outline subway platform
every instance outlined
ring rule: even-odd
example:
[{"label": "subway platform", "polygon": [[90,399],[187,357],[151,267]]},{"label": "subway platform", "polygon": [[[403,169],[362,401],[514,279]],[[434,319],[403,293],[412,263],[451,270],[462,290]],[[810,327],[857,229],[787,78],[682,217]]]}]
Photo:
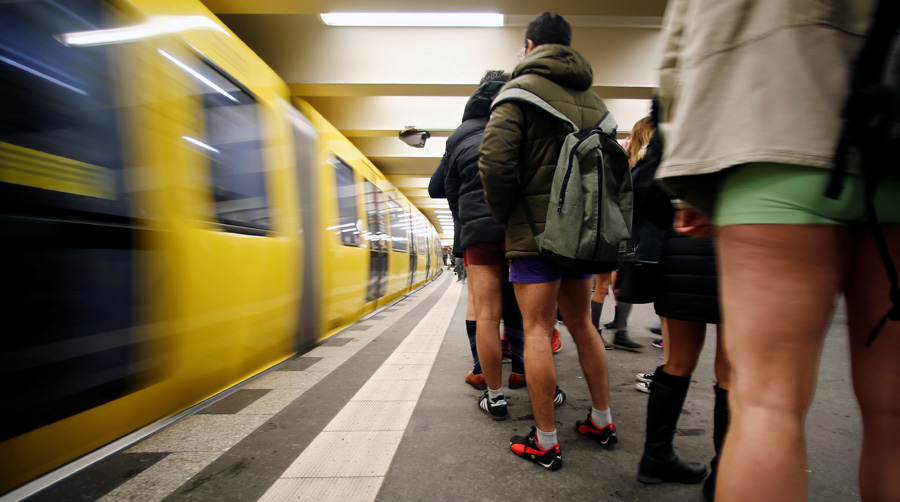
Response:
[{"label": "subway platform", "polygon": [[[563,348],[555,357],[559,384],[569,398],[557,411],[557,425],[564,463],[560,471],[547,471],[514,455],[507,446],[511,436],[528,432],[533,421],[526,389],[507,390],[510,419],[496,423],[477,410],[476,399],[481,393],[462,381],[472,362],[465,330],[466,288],[446,272],[434,282],[342,332],[315,348],[257,377],[193,415],[30,496],[27,501],[366,501],[486,501],[585,500],[702,501],[701,485],[644,485],[635,480],[645,427],[647,394],[635,391],[635,374],[652,371],[662,361],[662,350],[652,347],[649,328],[658,324],[651,305],[636,305],[628,322],[632,337],[648,346],[640,353],[608,351],[611,410],[619,435],[619,445],[611,452],[574,431],[575,420],[583,419],[591,405],[573,342],[561,323]],[[816,396],[807,421],[809,501],[858,501],[857,470],[862,426],[852,392],[843,310],[837,311],[824,347]],[[714,333],[711,329],[679,423],[674,448],[683,459],[707,463],[713,457],[712,432]],[[613,298],[607,298],[602,323],[611,321]],[[510,365],[504,363],[504,387]]]}]

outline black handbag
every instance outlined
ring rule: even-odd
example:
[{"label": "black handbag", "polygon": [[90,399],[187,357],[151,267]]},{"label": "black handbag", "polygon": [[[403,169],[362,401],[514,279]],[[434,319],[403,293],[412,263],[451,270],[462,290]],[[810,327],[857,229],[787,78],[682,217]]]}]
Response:
[{"label": "black handbag", "polygon": [[636,304],[642,304],[654,302],[658,292],[661,278],[661,272],[658,261],[639,260],[632,255],[626,255],[620,264],[617,275],[615,289],[619,290],[617,299],[621,302]]}]

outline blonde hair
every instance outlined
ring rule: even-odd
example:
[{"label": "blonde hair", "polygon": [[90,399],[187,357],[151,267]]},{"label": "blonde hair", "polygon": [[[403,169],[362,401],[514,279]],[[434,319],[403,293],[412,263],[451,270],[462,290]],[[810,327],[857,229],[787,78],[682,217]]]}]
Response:
[{"label": "blonde hair", "polygon": [[650,116],[641,119],[634,124],[631,134],[631,140],[629,152],[629,163],[632,167],[641,159],[645,156],[646,152],[647,146],[656,128],[655,127]]}]

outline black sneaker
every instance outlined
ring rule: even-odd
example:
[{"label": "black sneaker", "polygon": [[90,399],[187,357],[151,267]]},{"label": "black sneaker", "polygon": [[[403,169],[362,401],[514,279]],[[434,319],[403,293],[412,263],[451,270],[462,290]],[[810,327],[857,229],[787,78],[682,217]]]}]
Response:
[{"label": "black sneaker", "polygon": [[652,381],[654,377],[654,372],[650,372],[648,373],[642,373],[636,374],[636,379],[641,382],[645,382],[648,383],[652,382]]},{"label": "black sneaker", "polygon": [[604,325],[604,328],[607,329],[612,330],[616,328],[615,321],[612,321]]},{"label": "black sneaker", "polygon": [[610,450],[614,448],[618,441],[617,434],[613,423],[608,424],[604,427],[598,428],[591,418],[590,410],[585,420],[576,421],[576,428],[577,432],[596,440],[602,446]]},{"label": "black sneaker", "polygon": [[508,416],[507,407],[507,403],[502,395],[492,400],[489,395],[488,391],[485,391],[479,400],[478,404],[480,409],[491,418],[498,421],[505,420]]},{"label": "black sneaker", "polygon": [[655,347],[659,348],[663,348],[664,347],[664,343],[662,338],[653,340],[652,345]]},{"label": "black sneaker", "polygon": [[557,408],[561,406],[566,400],[566,394],[557,386],[555,391],[554,402],[554,407]]},{"label": "black sneaker", "polygon": [[510,449],[518,456],[537,463],[546,469],[551,470],[557,470],[562,467],[561,450],[558,444],[546,450],[539,445],[536,438],[536,427],[532,425],[531,432],[526,436],[513,436],[510,441]]}]

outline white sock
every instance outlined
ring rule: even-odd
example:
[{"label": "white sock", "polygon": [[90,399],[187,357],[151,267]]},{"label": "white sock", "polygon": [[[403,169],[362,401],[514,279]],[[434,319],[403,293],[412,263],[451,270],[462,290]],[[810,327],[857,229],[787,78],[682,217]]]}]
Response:
[{"label": "white sock", "polygon": [[601,429],[612,422],[611,414],[610,409],[604,410],[602,411],[592,407],[591,412],[591,419],[597,427]]},{"label": "white sock", "polygon": [[496,398],[501,398],[501,401],[504,397],[504,395],[501,387],[500,389],[496,389],[496,390],[488,388],[488,392],[489,398],[492,404],[495,403]]},{"label": "white sock", "polygon": [[557,433],[555,429],[551,432],[545,432],[540,429],[536,427],[536,438],[538,443],[540,447],[546,450],[558,444]]}]

